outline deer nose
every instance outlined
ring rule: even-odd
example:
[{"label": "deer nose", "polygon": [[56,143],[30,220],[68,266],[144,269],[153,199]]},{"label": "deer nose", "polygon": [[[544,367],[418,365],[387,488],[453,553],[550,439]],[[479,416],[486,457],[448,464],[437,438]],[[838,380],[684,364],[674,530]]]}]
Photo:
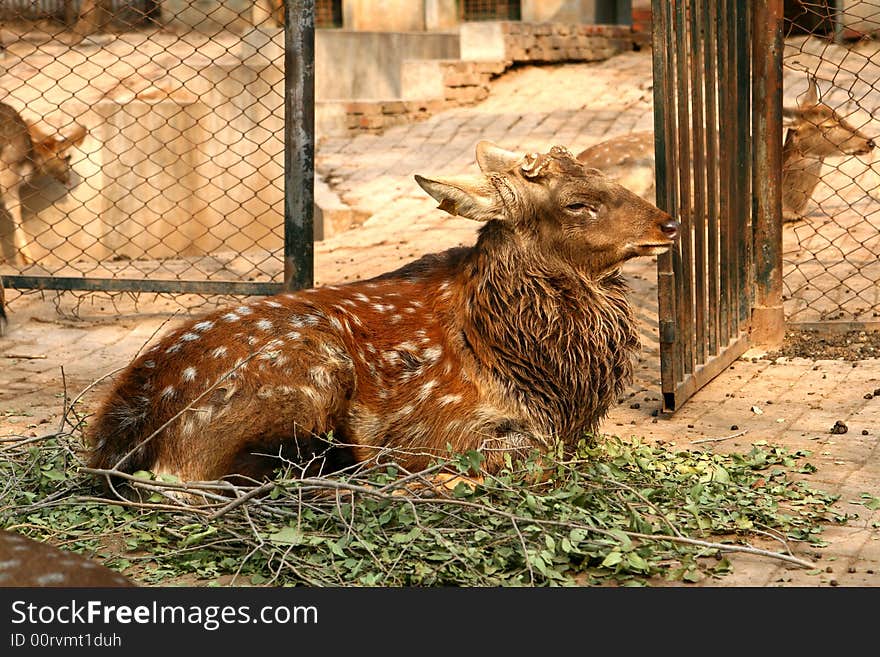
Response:
[{"label": "deer nose", "polygon": [[678,235],[680,226],[680,222],[674,219],[670,219],[663,222],[660,226],[661,231],[671,240],[674,240]]}]

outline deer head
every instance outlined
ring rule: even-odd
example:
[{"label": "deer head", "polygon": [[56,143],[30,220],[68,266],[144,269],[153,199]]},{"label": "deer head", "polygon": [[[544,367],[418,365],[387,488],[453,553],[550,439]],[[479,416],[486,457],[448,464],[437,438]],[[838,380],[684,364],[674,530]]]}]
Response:
[{"label": "deer head", "polygon": [[33,125],[29,125],[28,129],[33,146],[35,171],[36,174],[51,176],[64,185],[69,187],[71,183],[71,149],[80,145],[86,136],[86,129],[78,124],[70,136],[53,136],[47,135]]},{"label": "deer head", "polygon": [[807,93],[800,99],[797,108],[783,108],[784,124],[789,128],[785,146],[801,154],[820,158],[837,155],[858,155],[870,153],[875,147],[874,141],[849,123],[832,108],[821,101],[818,87],[815,77],[810,76]]},{"label": "deer head", "polygon": [[546,154],[511,152],[483,140],[477,147],[477,161],[483,174],[431,179],[416,175],[417,182],[440,203],[440,208],[452,214],[484,222],[496,222],[498,228],[508,232],[541,262],[562,263],[588,275],[599,275],[633,257],[658,254],[668,249],[678,234],[679,224],[670,216],[594,169],[583,167],[566,148],[555,146]]}]

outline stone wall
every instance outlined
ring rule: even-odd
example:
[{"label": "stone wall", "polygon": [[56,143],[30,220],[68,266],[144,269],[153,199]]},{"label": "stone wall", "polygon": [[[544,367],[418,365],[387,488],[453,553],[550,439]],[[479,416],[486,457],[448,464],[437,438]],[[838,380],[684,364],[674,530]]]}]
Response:
[{"label": "stone wall", "polygon": [[380,133],[392,126],[425,119],[437,112],[454,107],[475,104],[488,96],[491,80],[515,64],[540,64],[573,61],[600,61],[648,43],[650,38],[625,26],[591,25],[555,23],[482,22],[463,24],[461,28],[461,60],[404,60],[400,72],[401,98],[368,101],[360,100],[333,107],[318,106],[319,133],[361,132]]}]

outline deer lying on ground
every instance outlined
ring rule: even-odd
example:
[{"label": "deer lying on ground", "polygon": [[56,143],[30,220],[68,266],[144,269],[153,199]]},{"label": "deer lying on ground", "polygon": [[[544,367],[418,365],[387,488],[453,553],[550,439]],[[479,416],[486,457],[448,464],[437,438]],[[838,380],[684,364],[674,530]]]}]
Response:
[{"label": "deer lying on ground", "polygon": [[20,191],[22,185],[42,175],[50,176],[66,186],[70,185],[71,179],[70,150],[82,143],[86,133],[85,128],[77,126],[71,136],[50,136],[43,133],[35,126],[27,124],[17,110],[5,103],[0,103],[0,260],[29,264],[33,262],[22,226]]},{"label": "deer lying on ground", "polygon": [[422,257],[398,270],[365,281],[282,294],[214,312],[173,330],[124,369],[100,408],[90,430],[92,468],[172,474],[186,480],[212,480],[236,473],[260,480],[282,464],[278,457],[303,464],[315,458],[324,472],[370,460],[393,448],[395,460],[409,470],[421,470],[448,452],[481,451],[486,472],[498,472],[509,453],[514,460],[560,441],[569,448],[593,431],[630,380],[639,342],[619,266],[633,257],[660,254],[674,244],[679,222],[595,170],[584,168],[566,149],[556,146],[546,153],[519,154],[482,141],[477,146],[478,176],[414,178],[448,213],[483,222],[476,244]]},{"label": "deer lying on ground", "polygon": [[0,587],[130,587],[134,584],[122,575],[100,564],[73,552],[61,550],[53,546],[34,540],[11,531],[0,530]]},{"label": "deer lying on ground", "polygon": [[[788,129],[782,152],[782,220],[788,222],[802,220],[805,208],[819,182],[823,161],[828,156],[869,154],[875,147],[874,141],[854,127],[829,106],[820,102],[818,88],[815,79],[811,78],[807,92],[796,108],[783,108],[784,121]],[[642,131],[618,136],[591,146],[579,153],[577,159],[587,166],[599,169],[650,202],[655,203],[654,154],[654,132]]]}]

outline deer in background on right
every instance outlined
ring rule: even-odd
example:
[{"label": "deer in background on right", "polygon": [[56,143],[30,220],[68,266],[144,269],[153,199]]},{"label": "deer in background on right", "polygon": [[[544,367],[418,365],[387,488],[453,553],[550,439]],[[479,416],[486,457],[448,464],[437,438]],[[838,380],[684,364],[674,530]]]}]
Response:
[{"label": "deer in background on right", "polygon": [[[807,91],[795,108],[783,107],[784,126],[788,129],[782,149],[782,214],[784,223],[803,219],[805,208],[819,182],[824,158],[833,156],[869,154],[874,148],[875,142],[852,125],[832,108],[821,101],[815,78],[811,76]],[[654,132],[640,131],[617,136],[590,146],[578,154],[577,159],[586,166],[598,169],[654,204],[656,194],[654,150]]]}]

